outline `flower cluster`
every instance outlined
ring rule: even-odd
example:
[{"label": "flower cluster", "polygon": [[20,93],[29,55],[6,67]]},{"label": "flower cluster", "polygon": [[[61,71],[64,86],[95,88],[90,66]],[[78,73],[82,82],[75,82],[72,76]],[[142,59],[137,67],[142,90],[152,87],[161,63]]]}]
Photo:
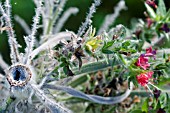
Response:
[{"label": "flower cluster", "polygon": [[[141,54],[139,58],[138,57],[136,64],[135,62],[136,66],[137,66],[143,69],[144,70],[145,70],[150,67],[150,65],[148,61],[149,59],[149,57],[153,57],[155,60],[156,50],[153,50],[152,47],[150,47],[146,49],[146,53],[145,54]],[[158,88],[149,82],[149,79],[153,77],[152,76],[154,72],[152,71],[147,71],[145,72],[144,72],[136,76],[137,81],[141,86],[146,87],[150,90],[148,86],[146,85],[149,84],[150,84],[156,88],[158,89],[160,88]]]}]

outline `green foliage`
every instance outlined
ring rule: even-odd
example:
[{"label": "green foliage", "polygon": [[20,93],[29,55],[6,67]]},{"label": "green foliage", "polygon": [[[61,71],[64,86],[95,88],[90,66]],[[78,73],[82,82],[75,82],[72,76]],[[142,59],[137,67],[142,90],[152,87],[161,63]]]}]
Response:
[{"label": "green foliage", "polygon": [[147,7],[147,12],[148,12],[150,17],[152,18],[156,18],[156,14],[152,8],[147,4],[145,2],[146,9]]},{"label": "green foliage", "polygon": [[142,112],[148,113],[149,105],[148,101],[149,103],[149,101],[150,100],[146,99],[143,104],[142,107]]},{"label": "green foliage", "polygon": [[[34,59],[36,60],[43,56],[45,56],[48,61],[45,60],[40,62],[38,66],[34,64],[35,70],[41,72],[37,78],[38,83],[45,76],[50,76],[44,84],[51,84],[48,86],[53,86],[57,89],[62,90],[64,86],[64,91],[74,96],[70,97],[62,92],[52,91],[43,89],[44,92],[54,97],[53,99],[66,104],[75,112],[83,112],[110,113],[116,111],[116,112],[145,113],[155,113],[161,110],[170,113],[170,100],[169,95],[166,89],[170,90],[168,86],[170,79],[170,58],[169,54],[170,52],[169,48],[170,36],[170,9],[167,8],[163,0],[158,0],[158,8],[153,8],[150,4],[144,3],[146,8],[147,14],[146,20],[142,19],[133,24],[132,28],[128,28],[121,24],[117,25],[113,28],[109,28],[109,32],[104,32],[101,34],[96,35],[96,29],[91,26],[82,37],[78,37],[75,33],[67,31],[72,35],[70,37],[66,36],[65,39],[57,41],[54,48],[50,48],[50,52],[53,51],[52,58],[47,55],[44,51]],[[110,105],[103,105],[99,103],[102,100],[106,101],[105,104],[108,104],[112,100],[117,101],[121,100],[120,104]],[[45,75],[48,66],[47,62],[56,63],[50,71],[49,75]],[[129,97],[126,99],[122,99],[121,95],[127,93],[125,92],[129,91]],[[49,29],[48,34],[51,35],[50,33],[55,22],[52,22]],[[14,102],[12,99],[8,99],[7,106]],[[155,89],[161,90],[161,95],[155,93]],[[134,89],[130,90],[130,84],[133,82]],[[149,71],[154,73],[152,75],[148,75]],[[137,78],[143,74],[143,78],[141,79]],[[53,95],[55,92],[59,99],[58,99]],[[62,87],[56,88],[59,85],[65,85]],[[94,103],[96,98],[98,104]],[[140,85],[142,81],[145,85]],[[71,87],[77,89],[77,90],[69,88]],[[46,35],[43,37],[51,37]],[[4,112],[1,108],[0,112]],[[55,37],[56,34],[51,34]],[[134,92],[138,90],[138,93]],[[146,93],[143,96],[142,93]],[[87,100],[93,100],[92,102]],[[146,66],[146,68],[142,67]]]},{"label": "green foliage", "polygon": [[158,9],[157,7],[156,13],[160,16],[164,17],[166,14],[166,8],[163,0],[159,0],[158,3]]},{"label": "green foliage", "polygon": [[143,113],[139,108],[138,110],[134,110],[129,113]]}]

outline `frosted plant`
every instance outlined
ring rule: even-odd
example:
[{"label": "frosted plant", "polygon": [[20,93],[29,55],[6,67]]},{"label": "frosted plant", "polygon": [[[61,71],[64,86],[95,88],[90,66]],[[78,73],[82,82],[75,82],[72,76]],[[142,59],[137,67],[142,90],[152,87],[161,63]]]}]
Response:
[{"label": "frosted plant", "polygon": [[90,26],[92,22],[91,17],[92,19],[93,15],[96,11],[96,6],[99,6],[100,4],[100,0],[95,0],[95,1],[92,5],[89,10],[89,12],[85,20],[85,22],[83,22],[81,27],[79,29],[77,34],[79,35],[77,36],[82,36],[85,31],[86,30],[88,26]]},{"label": "frosted plant", "polygon": [[121,10],[123,10],[124,8],[124,10],[128,8],[125,6],[125,1],[124,0],[120,0],[120,1],[114,9],[114,13],[106,16],[104,21],[101,27],[98,32],[98,34],[102,34],[101,33],[108,30],[111,24],[112,25],[116,19],[119,15]]},{"label": "frosted plant", "polygon": [[[26,45],[25,53],[20,53],[18,49],[20,46],[17,41],[11,22],[10,14],[11,10],[10,0],[6,0],[4,4],[1,3],[0,6],[1,18],[5,24],[1,26],[7,27],[6,31],[8,35],[8,39],[10,50],[11,65],[6,64],[0,55],[0,67],[4,70],[5,74],[0,74],[0,78],[3,87],[0,92],[1,98],[0,103],[2,111],[8,112],[9,113],[13,112],[20,113],[24,112],[31,113],[35,111],[38,112],[67,113],[73,112],[64,106],[62,102],[57,102],[55,99],[56,96],[49,91],[60,90],[73,96],[74,97],[85,99],[91,101],[95,103],[106,104],[115,104],[123,101],[131,92],[132,88],[126,90],[124,94],[118,96],[112,97],[105,97],[93,95],[89,95],[70,87],[67,83],[68,82],[74,79],[78,76],[86,72],[95,71],[97,67],[98,70],[112,65],[109,61],[101,60],[98,64],[98,68],[94,62],[93,67],[89,67],[90,64],[85,65],[84,71],[83,69],[73,73],[70,69],[70,66],[66,65],[64,68],[67,70],[66,73],[69,76],[65,79],[59,79],[62,74],[61,68],[56,68],[56,65],[60,65],[59,61],[55,60],[53,54],[51,59],[49,54],[56,45],[60,44],[64,44],[63,48],[61,48],[62,51],[59,50],[58,52],[63,52],[60,54],[68,55],[67,52],[68,49],[73,49],[72,53],[73,53],[71,61],[75,61],[73,57],[77,57],[79,61],[79,68],[81,68],[82,63],[81,59],[78,55],[81,53],[79,49],[81,48],[83,40],[80,36],[85,35],[91,34],[89,38],[95,36],[90,33],[94,30],[90,29],[85,33],[86,30],[91,23],[91,19],[93,14],[96,10],[96,6],[100,5],[100,0],[95,0],[90,9],[85,21],[79,29],[77,35],[71,31],[59,32],[59,31],[62,26],[60,24],[56,32],[60,33],[54,34],[54,25],[59,16],[66,1],[66,0],[59,1],[51,0],[48,2],[45,0],[36,0],[34,1],[37,7],[35,10],[35,15],[33,19],[33,24],[31,30],[21,18],[16,16],[15,18],[21,25],[26,31],[28,35],[24,37]],[[36,36],[36,32],[39,27],[40,16],[42,16],[42,21],[43,35],[41,36],[41,40],[38,47],[35,46]],[[40,69],[42,68],[37,68],[37,64],[38,65],[44,64],[43,63],[48,65],[45,71]],[[58,21],[64,23],[66,17],[68,19],[68,14],[64,14],[63,19]],[[56,69],[57,69],[58,79],[52,77]],[[90,41],[94,41],[90,39],[86,42],[89,48],[91,45]],[[76,13],[78,9],[74,9],[75,11],[71,12],[73,9],[67,11],[71,13]],[[91,49],[97,49],[95,48],[91,47]],[[69,40],[71,42],[66,42]],[[39,55],[36,59],[35,57]]]}]

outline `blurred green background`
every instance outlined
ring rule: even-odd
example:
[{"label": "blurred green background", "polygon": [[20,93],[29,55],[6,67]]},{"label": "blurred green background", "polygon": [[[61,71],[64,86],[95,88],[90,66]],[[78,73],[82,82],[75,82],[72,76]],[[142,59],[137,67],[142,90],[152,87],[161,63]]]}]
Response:
[{"label": "blurred green background", "polygon": [[[79,13],[76,15],[71,16],[62,29],[63,31],[67,29],[73,31],[77,32],[78,29],[82,22],[84,21],[89,8],[91,6],[92,0],[68,0],[65,7],[64,6],[64,10],[70,7],[75,7],[79,8]],[[129,28],[131,27],[132,19],[134,22],[134,19],[139,18],[144,18],[144,14],[143,13],[145,10],[144,4],[144,0],[124,0],[126,1],[126,5],[128,8],[128,10],[121,11],[121,15],[117,18],[115,24],[114,22],[113,26],[121,23],[122,24]],[[12,2],[12,19],[13,19],[13,15],[18,15],[24,19],[31,28],[32,22],[32,16],[33,18],[35,12],[34,11],[35,6],[32,0],[11,0]],[[92,20],[93,20],[93,26],[99,29],[99,28],[103,21],[106,15],[109,14],[113,13],[114,10],[113,9],[115,5],[120,1],[118,0],[102,0],[102,4],[97,9],[97,11],[94,16]],[[4,60],[10,63],[9,54],[9,49],[6,33],[2,33],[4,34],[0,34],[0,52],[3,56]],[[20,25],[13,20],[13,22],[14,27],[17,39],[20,45],[21,44],[24,48],[25,44],[23,38],[23,36],[27,36],[25,32]],[[170,7],[170,0],[165,0],[167,7]],[[24,52],[24,50],[22,47],[21,51]]]}]

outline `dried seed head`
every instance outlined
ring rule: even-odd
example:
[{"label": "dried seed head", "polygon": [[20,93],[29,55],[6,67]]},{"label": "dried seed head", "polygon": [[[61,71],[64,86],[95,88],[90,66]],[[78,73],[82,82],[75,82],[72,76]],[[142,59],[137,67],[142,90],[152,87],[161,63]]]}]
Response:
[{"label": "dried seed head", "polygon": [[13,86],[17,86],[21,87],[26,85],[30,80],[32,75],[32,73],[29,67],[26,66],[22,64],[17,64],[12,66],[8,69],[7,74],[7,79],[10,85]]}]

